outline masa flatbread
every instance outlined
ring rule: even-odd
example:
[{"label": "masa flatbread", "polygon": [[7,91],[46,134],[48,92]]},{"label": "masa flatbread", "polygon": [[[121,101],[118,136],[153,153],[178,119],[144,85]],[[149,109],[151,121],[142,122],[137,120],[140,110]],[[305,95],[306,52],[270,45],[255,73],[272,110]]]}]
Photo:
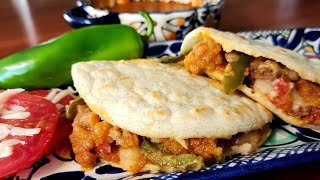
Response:
[{"label": "masa flatbread", "polygon": [[[267,97],[262,94],[264,94],[262,90],[255,88],[255,90],[244,85],[242,85],[238,87],[238,89],[252,99],[258,102],[265,107],[282,119],[288,123],[297,126],[306,128],[319,129],[320,129],[320,126],[316,125],[308,124],[307,122],[303,121],[297,117],[288,115],[287,113],[273,105]],[[209,71],[205,73],[212,78],[221,81],[223,81],[223,74],[220,73],[222,72],[217,72]]]},{"label": "masa flatbread", "polygon": [[[315,59],[308,59],[301,55],[293,51],[265,43],[260,41],[252,40],[230,32],[224,32],[210,28],[201,27],[190,32],[185,38],[182,45],[180,54],[187,54],[193,47],[193,45],[203,40],[203,36],[208,37],[220,44],[225,52],[230,52],[233,50],[247,54],[258,58],[259,56],[274,60],[284,65],[288,68],[298,73],[301,78],[320,84],[320,61]],[[252,99],[258,102],[288,123],[301,127],[308,128],[320,129],[320,125],[311,125],[297,117],[288,115],[288,114],[271,103],[261,90],[257,89],[254,90],[242,84],[238,89]],[[212,78],[220,81],[221,83],[223,80],[224,72],[218,71],[206,71],[205,73]]]},{"label": "masa flatbread", "polygon": [[92,111],[98,114],[103,120],[107,120],[111,124],[139,135],[154,138],[171,138],[175,139],[198,138],[206,137],[211,138],[228,138],[240,132],[246,132],[260,128],[272,120],[272,114],[262,106],[246,97],[237,95],[226,95],[218,89],[213,86],[213,80],[209,78],[190,74],[180,64],[163,64],[156,60],[133,60],[129,61],[102,61],[80,62],[72,66],[72,75],[75,87]]},{"label": "masa flatbread", "polygon": [[191,50],[194,44],[202,40],[203,35],[211,38],[215,41],[220,44],[225,52],[230,52],[233,50],[244,53],[251,56],[258,57],[260,56],[274,60],[284,65],[289,69],[293,70],[299,74],[301,78],[320,84],[320,61],[315,59],[308,59],[301,55],[296,52],[283,48],[271,45],[260,41],[252,40],[236,34],[229,32],[225,32],[210,28],[201,27],[196,29],[191,32],[186,36],[182,45],[180,54],[185,54]]}]

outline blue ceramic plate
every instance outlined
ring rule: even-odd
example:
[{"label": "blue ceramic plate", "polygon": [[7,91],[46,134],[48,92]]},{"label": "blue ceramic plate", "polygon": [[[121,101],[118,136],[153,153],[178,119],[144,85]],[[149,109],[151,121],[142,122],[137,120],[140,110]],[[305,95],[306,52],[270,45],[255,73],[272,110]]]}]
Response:
[{"label": "blue ceramic plate", "polygon": [[[17,174],[16,179],[83,179],[87,180],[100,179],[147,179],[151,178],[158,179],[215,179],[228,178],[248,174],[270,170],[276,168],[289,166],[313,161],[320,160],[320,131],[300,128],[285,123],[280,119],[276,119],[272,124],[272,135],[259,150],[259,151],[253,154],[245,156],[238,156],[231,159],[222,164],[213,165],[209,168],[198,171],[191,171],[183,173],[165,174],[152,174],[146,173],[132,174],[124,172],[120,169],[105,165],[99,166],[93,170],[86,172],[82,171],[80,167],[74,160],[72,153],[56,153],[50,156],[42,158],[31,167]],[[306,28],[308,29],[298,29],[270,31],[245,32],[240,34],[251,38],[266,41],[272,44],[280,46],[294,50],[309,58],[316,58],[320,60],[320,28],[316,29]],[[148,57],[156,57],[164,55],[177,55],[182,43],[181,41],[168,41],[170,42],[152,43],[147,51]]]}]

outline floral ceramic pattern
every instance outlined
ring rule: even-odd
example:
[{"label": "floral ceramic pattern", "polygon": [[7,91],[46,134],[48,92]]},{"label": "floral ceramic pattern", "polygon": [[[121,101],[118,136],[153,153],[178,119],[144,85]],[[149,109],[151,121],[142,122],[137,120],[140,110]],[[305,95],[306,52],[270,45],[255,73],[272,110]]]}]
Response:
[{"label": "floral ceramic pattern", "polygon": [[[246,174],[269,170],[280,167],[284,167],[316,160],[320,160],[320,131],[300,128],[287,124],[279,119],[275,119],[272,125],[272,134],[258,152],[247,156],[238,156],[231,159],[222,164],[213,165],[209,168],[198,171],[191,171],[183,173],[163,174],[154,174],[144,173],[132,174],[122,171],[121,169],[112,167],[108,165],[102,165],[88,172],[84,172],[74,160],[72,153],[67,156],[61,156],[57,154],[42,158],[31,167],[17,174],[13,179],[42,179],[46,180],[53,179],[83,179],[87,180],[100,179],[148,179],[152,178],[157,179],[193,179],[197,178],[208,179],[217,179],[234,177]],[[245,32],[240,34],[255,39],[263,40],[269,43],[292,49],[310,58],[319,60],[320,50],[320,29],[310,28],[305,29],[298,29],[270,31]],[[165,42],[151,43],[147,51],[147,57],[157,57],[165,55],[177,56],[182,42],[178,40]]]},{"label": "floral ceramic pattern", "polygon": [[[187,33],[199,26],[207,25],[211,27],[216,27],[220,19],[220,10],[223,4],[223,0],[202,0],[203,4],[201,7],[178,11],[167,12],[163,13],[159,12],[150,12],[149,14],[154,22],[154,33],[149,40],[151,42],[160,42],[178,39],[183,39]],[[135,28],[140,34],[144,34],[147,28],[147,24],[143,17],[138,13],[125,13],[109,12],[105,10],[96,9],[86,4],[90,4],[90,0],[77,1],[78,6],[64,13],[63,17],[72,27],[76,28],[98,24],[120,24],[118,23],[129,25]],[[191,2],[188,0],[169,0],[183,3]]]},{"label": "floral ceramic pattern", "polygon": [[[177,39],[183,39],[187,33],[196,28],[205,24],[208,16],[210,16],[214,27],[215,27],[220,19],[220,9],[223,3],[223,0],[216,0],[215,3],[208,3],[200,8],[182,11],[173,12],[167,13],[150,13],[150,15],[153,20],[155,24],[153,36],[148,40],[154,42],[159,42]],[[121,23],[130,25],[136,29],[139,33],[143,34],[147,28],[147,24],[144,20],[139,14],[135,13],[120,13],[119,18]]]}]

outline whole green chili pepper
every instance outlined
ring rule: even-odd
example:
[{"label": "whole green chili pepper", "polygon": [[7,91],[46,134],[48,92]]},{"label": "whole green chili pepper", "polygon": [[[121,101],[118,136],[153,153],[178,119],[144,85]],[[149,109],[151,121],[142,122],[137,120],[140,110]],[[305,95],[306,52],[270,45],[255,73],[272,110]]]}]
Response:
[{"label": "whole green chili pepper", "polygon": [[72,84],[72,80],[70,72],[72,64],[80,61],[99,60],[114,60],[139,58],[143,56],[144,48],[144,44],[153,33],[153,21],[146,12],[139,13],[147,20],[148,26],[147,33],[143,36],[137,33],[135,29],[130,26],[118,24],[108,25],[99,25],[86,27],[71,31],[48,43],[30,48],[12,55],[0,60],[0,89],[18,88],[19,87],[28,89],[49,88]]}]

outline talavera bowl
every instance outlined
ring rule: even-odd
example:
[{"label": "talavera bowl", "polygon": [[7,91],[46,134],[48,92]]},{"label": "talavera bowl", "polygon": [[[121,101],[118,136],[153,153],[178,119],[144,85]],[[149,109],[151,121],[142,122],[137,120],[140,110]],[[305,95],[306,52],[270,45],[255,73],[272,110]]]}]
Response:
[{"label": "talavera bowl", "polygon": [[[176,0],[173,2],[179,3],[190,4],[196,1],[199,6],[184,10],[180,10],[163,12],[149,12],[149,13],[155,24],[154,35],[150,39],[150,41],[164,41],[178,39],[183,39],[186,34],[197,27],[204,26],[217,27],[220,19],[220,10],[224,0]],[[130,25],[136,29],[139,33],[143,34],[146,30],[147,26],[146,22],[138,12],[115,12],[91,6],[90,0],[84,1],[77,1],[77,7],[74,8],[64,13],[64,19],[74,28],[78,28],[91,25],[102,24],[116,24],[118,23]],[[169,3],[174,1],[172,0],[161,0]],[[133,0],[125,0],[131,2]],[[135,2],[140,0],[134,0]]]}]

